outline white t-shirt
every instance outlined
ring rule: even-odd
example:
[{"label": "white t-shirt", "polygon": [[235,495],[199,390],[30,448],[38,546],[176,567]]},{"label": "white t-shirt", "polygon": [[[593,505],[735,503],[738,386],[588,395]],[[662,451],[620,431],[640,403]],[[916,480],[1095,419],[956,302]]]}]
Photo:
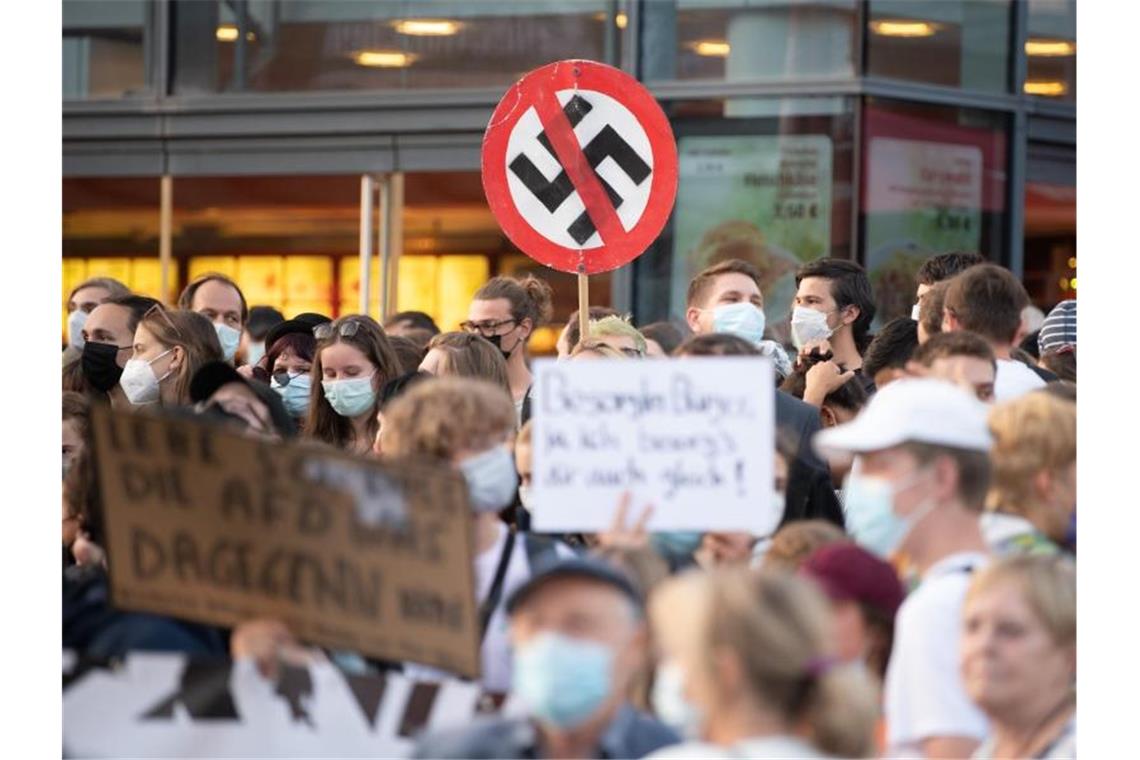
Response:
[{"label": "white t-shirt", "polygon": [[1000,402],[1015,399],[1025,394],[1045,387],[1045,381],[1022,362],[1014,360],[997,359],[994,392],[995,401]]},{"label": "white t-shirt", "polygon": [[921,757],[920,741],[933,737],[969,737],[982,741],[988,733],[987,719],[966,694],[959,669],[959,647],[962,625],[962,606],[972,572],[988,562],[988,557],[982,553],[966,552],[951,555],[937,562],[923,575],[919,587],[905,599],[896,617],[894,642],[886,676],[884,697],[887,728],[887,757]]},{"label": "white t-shirt", "polygon": [[821,759],[827,757],[801,738],[790,736],[769,736],[746,739],[728,747],[700,742],[686,742],[665,747],[647,756],[646,760],[686,760],[690,758],[718,758],[761,759],[765,758],[796,759]]},{"label": "white t-shirt", "polygon": [[[505,604],[515,589],[527,581],[531,573],[526,551],[526,534],[519,533],[516,537],[510,560],[505,573],[499,602],[491,616],[481,648],[481,682],[485,690],[491,692],[509,692],[511,684],[512,661]],[[500,522],[498,536],[494,545],[486,551],[476,556],[474,564],[476,603],[481,604],[489,596],[497,567],[506,543],[508,528]],[[409,663],[404,666],[405,676],[422,680],[442,680],[456,676],[427,666]],[[560,558],[575,556],[572,549],[561,543],[556,543],[556,552]]]}]

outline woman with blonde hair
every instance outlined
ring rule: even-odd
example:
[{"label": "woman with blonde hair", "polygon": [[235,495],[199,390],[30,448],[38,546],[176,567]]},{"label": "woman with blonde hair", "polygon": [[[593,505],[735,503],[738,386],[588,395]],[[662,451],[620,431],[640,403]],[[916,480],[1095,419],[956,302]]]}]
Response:
[{"label": "woman with blonde hair", "polygon": [[223,354],[217,334],[209,320],[197,313],[184,310],[168,310],[156,304],[142,318],[135,330],[132,356],[123,369],[119,383],[128,401],[135,406],[157,403],[166,406],[191,404],[190,390],[191,380],[201,367],[213,361],[221,361]]},{"label": "woman with blonde hair", "polygon": [[663,657],[658,668],[653,701],[659,717],[685,733],[693,741],[658,751],[652,758],[726,757],[771,758],[865,757],[873,752],[873,730],[878,711],[876,690],[862,668],[838,664],[829,638],[830,622],[826,601],[810,583],[794,576],[735,569],[684,573],[662,585],[650,600],[650,617]]},{"label": "woman with blonde hair", "polygon": [[1072,758],[1076,756],[1076,583],[1074,562],[1064,557],[1012,556],[981,569],[972,580],[964,601],[960,661],[966,693],[988,717],[991,735],[972,755],[977,760],[993,758]]},{"label": "woman with blonde hair", "polygon": [[489,381],[510,392],[507,364],[500,351],[488,340],[475,333],[448,332],[436,335],[429,341],[427,352],[419,366],[418,370],[439,376],[478,377]]},{"label": "woman with blonde hair", "polygon": [[1076,404],[1040,390],[994,407],[989,416],[989,426],[994,442],[992,451],[993,477],[980,525],[991,549],[1000,556],[1022,553],[1039,554],[1056,554],[1059,545],[1075,552],[1076,486]]},{"label": "woman with blonde hair", "polygon": [[[499,512],[515,501],[518,479],[510,446],[515,434],[516,416],[509,391],[479,378],[442,377],[418,383],[386,406],[377,444],[383,458],[411,457],[432,460],[460,471],[467,481],[470,507],[474,515],[474,569],[476,596],[479,605],[483,688],[491,692],[506,692],[510,690],[512,670],[505,602],[514,590],[528,580],[534,570],[559,557],[573,556],[569,547],[533,534],[516,534],[499,518]],[[405,674],[425,680],[439,680],[441,673],[419,666],[405,666]]]}]

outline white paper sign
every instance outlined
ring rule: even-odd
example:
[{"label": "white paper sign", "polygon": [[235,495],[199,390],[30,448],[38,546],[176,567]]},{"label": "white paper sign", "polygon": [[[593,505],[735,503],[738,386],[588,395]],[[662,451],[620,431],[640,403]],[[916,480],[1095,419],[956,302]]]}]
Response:
[{"label": "white paper sign", "polygon": [[745,531],[766,536],[783,516],[773,512],[774,372],[770,359],[759,357],[697,357],[672,360],[642,360],[536,361],[532,402],[533,436],[532,526],[538,532],[597,531],[609,528],[622,493],[632,492],[632,520],[649,503],[655,507],[649,530]]}]

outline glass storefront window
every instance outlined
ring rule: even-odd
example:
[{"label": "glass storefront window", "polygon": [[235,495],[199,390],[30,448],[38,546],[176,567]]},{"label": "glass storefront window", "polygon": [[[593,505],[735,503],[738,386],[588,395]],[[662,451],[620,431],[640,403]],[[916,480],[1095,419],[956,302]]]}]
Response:
[{"label": "glass storefront window", "polygon": [[992,261],[1003,263],[1006,225],[1006,180],[1008,120],[1004,115],[965,109],[943,108],[869,99],[864,112],[864,180],[862,198],[863,258],[873,286],[878,310],[876,324],[909,314],[914,301],[915,275],[924,260],[932,254],[957,250],[980,252]]},{"label": "glass storefront window", "polygon": [[369,3],[358,0],[263,0],[239,4],[225,0],[176,0],[173,16],[177,48],[174,65],[174,90],[180,94],[253,91],[269,92],[334,90],[448,88],[510,85],[528,71],[553,60],[577,57],[617,63],[626,16],[616,11],[617,4],[603,0],[563,2],[517,1],[494,3],[471,3],[454,0],[408,0]]},{"label": "glass storefront window", "polygon": [[756,264],[764,274],[765,309],[771,337],[786,341],[795,288],[794,273],[801,264],[823,256],[851,257],[851,198],[854,118],[849,98],[737,99],[670,104],[679,157],[678,194],[671,221],[653,248],[638,260],[635,279],[637,313],[641,322],[670,318],[683,323],[688,282],[698,271],[727,258],[744,258]]},{"label": "glass storefront window", "polygon": [[1059,301],[1077,297],[1076,152],[1072,147],[1041,143],[1029,143],[1027,156],[1025,198],[1024,283],[1033,302],[1046,312]]},{"label": "glass storefront window", "polygon": [[853,76],[855,72],[853,61],[855,26],[855,0],[834,0],[811,3],[770,0],[759,2],[752,0],[667,0],[642,4],[643,27],[642,68],[646,80],[709,79],[736,81],[762,80],[792,76]]},{"label": "glass storefront window", "polygon": [[985,92],[1009,92],[1011,8],[1008,0],[961,0],[933,2],[929,0],[870,0],[867,36],[867,74],[874,76],[914,81]]},{"label": "glass storefront window", "polygon": [[62,47],[63,99],[87,99],[118,98],[146,93],[146,52],[147,0],[64,0],[62,4],[63,34]]},{"label": "glass storefront window", "polygon": [[1027,70],[1025,93],[1068,102],[1076,102],[1076,15],[1075,0],[1028,0],[1028,38],[1026,42]]}]

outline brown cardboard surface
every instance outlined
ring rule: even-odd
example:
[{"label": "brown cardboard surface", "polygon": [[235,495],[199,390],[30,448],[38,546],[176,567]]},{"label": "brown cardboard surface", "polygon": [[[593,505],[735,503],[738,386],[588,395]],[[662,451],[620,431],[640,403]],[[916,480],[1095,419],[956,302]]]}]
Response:
[{"label": "brown cardboard surface", "polygon": [[194,420],[168,418],[158,414],[118,412],[98,405],[91,410],[114,606],[228,627],[260,616],[283,620],[302,641],[394,661],[415,661],[474,678],[479,674],[478,621],[474,599],[472,523],[463,477],[448,468],[416,462],[383,464],[330,449],[243,437]]}]

